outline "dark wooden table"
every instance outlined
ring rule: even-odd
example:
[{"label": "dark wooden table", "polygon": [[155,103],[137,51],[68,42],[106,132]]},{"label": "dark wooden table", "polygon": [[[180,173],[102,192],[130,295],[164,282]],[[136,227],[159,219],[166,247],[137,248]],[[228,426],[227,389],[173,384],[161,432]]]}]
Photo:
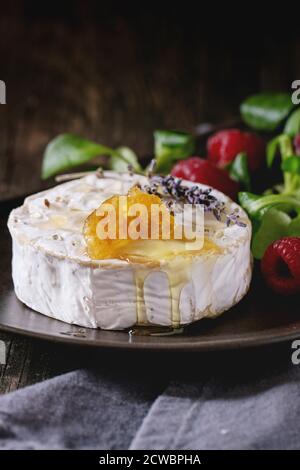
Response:
[{"label": "dark wooden table", "polygon": [[[201,29],[196,17],[170,13],[166,17],[142,10],[117,12],[96,2],[73,2],[70,11],[61,5],[59,10],[30,2],[12,2],[0,16],[0,79],[7,83],[7,105],[0,105],[0,201],[38,190],[43,186],[40,177],[41,158],[47,142],[60,132],[73,132],[112,146],[127,144],[143,156],[152,152],[152,133],[155,128],[175,128],[191,131],[201,122],[216,122],[228,120],[237,115],[239,102],[249,94],[263,89],[288,90],[293,80],[300,77],[300,37],[253,37],[249,40],[232,35],[218,35]],[[0,392],[4,393],[88,363],[98,358],[94,353],[0,333],[0,339],[6,340],[8,356],[6,366],[0,366]]]}]

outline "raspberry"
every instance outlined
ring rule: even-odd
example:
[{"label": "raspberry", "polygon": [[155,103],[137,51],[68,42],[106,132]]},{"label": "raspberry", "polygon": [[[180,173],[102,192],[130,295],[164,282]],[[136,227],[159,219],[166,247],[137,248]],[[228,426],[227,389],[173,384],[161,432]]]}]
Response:
[{"label": "raspberry", "polygon": [[231,179],[226,171],[215,166],[214,164],[207,160],[199,157],[193,157],[181,161],[176,164],[171,172],[172,175],[180,178],[195,182],[198,182],[212,187],[226,194],[233,199],[236,197],[239,189],[239,184]]},{"label": "raspberry", "polygon": [[296,294],[300,292],[300,237],[285,237],[277,241],[276,241],[269,246],[264,255],[261,266],[263,274],[268,285],[276,292],[286,295]]},{"label": "raspberry", "polygon": [[295,151],[297,155],[300,155],[300,134],[299,134],[295,136],[294,141]]},{"label": "raspberry", "polygon": [[250,170],[257,170],[261,165],[264,160],[265,150],[265,143],[260,137],[253,133],[247,132],[243,132],[237,129],[226,129],[218,132],[212,135],[208,140],[207,144],[208,158],[218,166],[222,168],[224,167],[234,160],[238,153],[243,152],[247,152],[248,163]]}]

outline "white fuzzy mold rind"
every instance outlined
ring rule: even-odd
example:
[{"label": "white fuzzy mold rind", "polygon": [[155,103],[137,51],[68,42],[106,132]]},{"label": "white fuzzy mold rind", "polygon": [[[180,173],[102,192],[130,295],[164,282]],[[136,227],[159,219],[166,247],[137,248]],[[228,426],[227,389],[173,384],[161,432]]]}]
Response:
[{"label": "white fuzzy mold rind", "polygon": [[[54,188],[27,198],[22,206],[12,211],[8,223],[13,240],[13,252],[12,271],[16,295],[24,304],[45,315],[70,323],[86,327],[108,329],[125,329],[137,324],[174,325],[191,323],[202,318],[217,316],[237,303],[247,292],[251,278],[251,256],[250,251],[251,225],[245,213],[234,203],[221,193],[214,191],[215,195],[225,202],[229,211],[237,210],[246,227],[234,225],[228,227],[212,218],[207,220],[209,236],[221,249],[220,253],[205,253],[189,258],[189,262],[178,257],[151,268],[130,264],[120,260],[91,261],[87,255],[82,232],[83,223],[87,215],[109,197],[115,194],[124,194],[142,177],[123,175],[108,172],[102,179],[93,174],[80,180],[65,183]],[[143,309],[139,306],[140,300],[136,281],[143,278]],[[174,304],[178,304],[178,312],[174,318]]]}]

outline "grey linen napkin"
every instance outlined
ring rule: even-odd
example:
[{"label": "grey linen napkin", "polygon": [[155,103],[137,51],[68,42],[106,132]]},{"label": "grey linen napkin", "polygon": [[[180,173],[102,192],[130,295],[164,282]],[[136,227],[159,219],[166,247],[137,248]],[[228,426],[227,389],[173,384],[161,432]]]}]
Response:
[{"label": "grey linen napkin", "polygon": [[168,449],[193,450],[266,449],[300,449],[300,384],[299,373],[297,379],[291,375],[278,376],[276,380],[262,381],[253,387],[253,391],[249,394],[245,388],[237,386],[226,390],[224,383],[212,382],[203,385],[195,384],[185,385],[173,383],[167,389],[155,402],[144,420],[131,445],[131,449]]},{"label": "grey linen napkin", "polygon": [[143,421],[131,444],[131,449],[227,450],[238,449],[300,449],[300,366],[293,365],[291,361],[291,345],[288,343],[282,347],[273,346],[244,352],[238,350],[226,355],[219,353],[215,355],[214,359],[199,366],[201,377],[200,381],[194,379],[198,367],[197,363],[185,375],[182,381],[172,381],[163,393],[153,404]]},{"label": "grey linen napkin", "polygon": [[286,349],[272,347],[267,351],[261,350],[244,353],[237,351],[229,354],[164,356],[158,359],[155,355],[150,358],[152,367],[145,361],[146,375],[140,367],[130,376],[119,369],[110,371],[78,370],[17,391],[0,398],[0,449],[41,449],[45,448],[98,449],[147,449],[151,450],[226,449],[296,449],[300,447],[300,366],[293,366],[290,359],[291,352],[289,344]]},{"label": "grey linen napkin", "polygon": [[77,370],[5,395],[0,398],[0,449],[127,449],[150,406],[157,394],[156,384],[144,379],[138,382],[118,374],[118,378],[114,377],[106,372],[99,373],[86,370]]}]

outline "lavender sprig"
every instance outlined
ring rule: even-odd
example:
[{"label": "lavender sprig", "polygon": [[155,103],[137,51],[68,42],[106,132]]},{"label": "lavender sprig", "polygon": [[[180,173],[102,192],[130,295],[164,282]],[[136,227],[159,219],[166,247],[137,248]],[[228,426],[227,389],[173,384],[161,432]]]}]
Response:
[{"label": "lavender sprig", "polygon": [[196,185],[191,187],[182,184],[182,180],[174,177],[170,175],[166,176],[154,175],[149,178],[149,184],[144,186],[143,189],[150,194],[154,194],[162,197],[167,195],[180,202],[194,204],[199,204],[204,206],[204,212],[211,212],[218,221],[221,221],[222,217],[225,217],[227,226],[235,224],[241,227],[246,227],[246,224],[239,220],[239,215],[235,212],[226,215],[226,208],[225,203],[221,201],[211,194],[212,190],[211,188],[203,189]]}]

